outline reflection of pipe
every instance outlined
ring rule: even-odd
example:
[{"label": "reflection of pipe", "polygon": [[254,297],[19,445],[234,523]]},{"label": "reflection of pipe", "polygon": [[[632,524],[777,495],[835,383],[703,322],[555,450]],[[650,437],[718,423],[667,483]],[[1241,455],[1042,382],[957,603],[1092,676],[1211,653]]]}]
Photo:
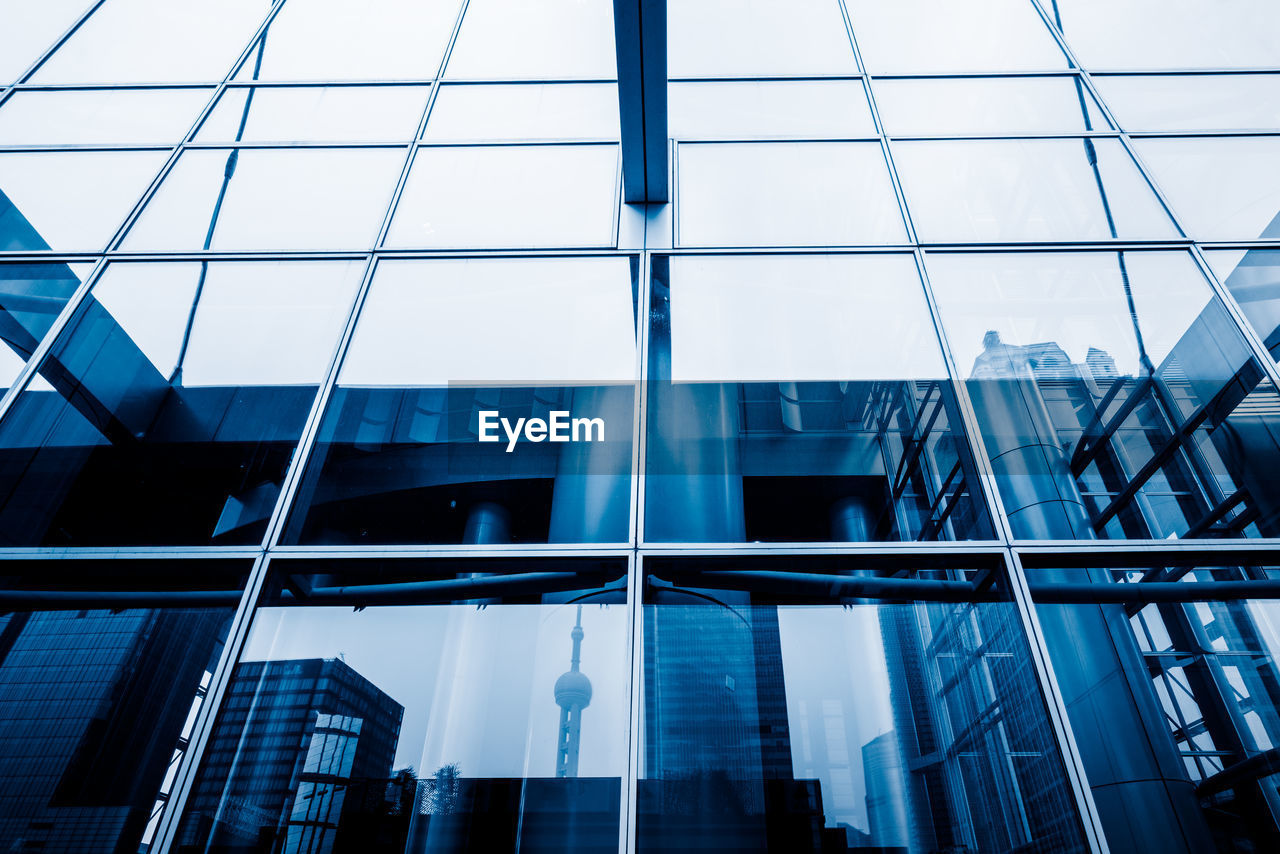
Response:
[{"label": "reflection of pipe", "polygon": [[[596,592],[624,588],[625,578],[601,585],[599,574],[592,572],[550,571],[500,574],[472,574],[468,577],[399,583],[316,587],[306,590],[283,589],[273,604],[330,605],[425,604],[466,600],[487,597],[550,592],[591,588]],[[206,608],[235,606],[244,595],[238,590],[136,591],[9,590],[0,592],[0,612],[153,608]]]},{"label": "reflection of pipe", "polygon": [[485,501],[476,504],[471,508],[467,518],[463,538],[463,544],[491,544],[508,543],[511,539],[511,514],[502,506],[494,502]]},{"label": "reflection of pipe", "polygon": [[984,351],[968,385],[973,406],[981,425],[999,490],[1015,539],[1093,539],[1093,531],[1087,511],[1072,476],[1067,455],[1058,444],[1052,418],[1035,379],[1016,345],[1003,344],[996,333],[990,331],[984,339]]},{"label": "reflection of pipe", "polygon": [[994,591],[980,591],[969,581],[956,581],[781,571],[723,570],[704,570],[688,582],[701,587],[746,590],[753,592],[788,594],[837,598],[893,598],[950,602],[1001,601],[1006,597]]},{"label": "reflection of pipe", "polygon": [[648,457],[646,465],[645,534],[649,540],[683,542],[740,542],[746,537],[739,441],[739,386],[735,383],[673,383],[669,317],[670,306],[660,282],[655,281],[652,331],[650,344],[651,398]]},{"label": "reflection of pipe", "polygon": [[778,383],[782,424],[785,429],[795,432],[803,432],[803,424],[799,385],[795,382],[782,382]]},{"label": "reflection of pipe", "polygon": [[1217,581],[1188,583],[1166,582],[1116,583],[1035,583],[1029,585],[1033,600],[1039,603],[1126,603],[1228,601],[1251,599],[1280,599],[1280,580],[1250,580],[1246,581]]},{"label": "reflection of pipe", "polygon": [[561,543],[594,542],[619,542],[627,539],[630,508],[631,430],[634,395],[634,385],[573,388],[570,410],[575,417],[601,418],[605,425],[605,441],[569,442],[560,446],[552,497],[548,542]]},{"label": "reflection of pipe", "polygon": [[865,542],[871,540],[877,515],[876,510],[864,496],[850,496],[838,500],[832,507],[830,513],[831,535],[833,541],[850,542]]}]

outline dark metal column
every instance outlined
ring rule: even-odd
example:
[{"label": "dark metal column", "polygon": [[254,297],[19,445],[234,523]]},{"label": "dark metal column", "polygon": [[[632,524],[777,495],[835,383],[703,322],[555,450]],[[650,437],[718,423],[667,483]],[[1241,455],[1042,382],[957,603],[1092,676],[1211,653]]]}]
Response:
[{"label": "dark metal column", "polygon": [[624,200],[628,203],[664,203],[668,201],[667,65],[666,0],[614,0],[614,13],[623,172]]}]

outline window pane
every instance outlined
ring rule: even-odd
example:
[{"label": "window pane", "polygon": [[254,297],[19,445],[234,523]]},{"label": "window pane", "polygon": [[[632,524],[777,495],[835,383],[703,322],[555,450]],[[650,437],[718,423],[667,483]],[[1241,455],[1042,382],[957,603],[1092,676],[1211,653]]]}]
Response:
[{"label": "window pane", "polygon": [[386,86],[372,87],[336,86],[284,88],[269,87],[229,88],[199,130],[195,139],[204,142],[371,142],[409,140],[414,136],[430,91],[428,86]]},{"label": "window pane", "polygon": [[[176,838],[179,851],[350,851],[375,852],[615,851],[618,843],[628,712],[627,606],[625,592],[607,592],[595,586],[626,579],[626,561],[487,561],[381,563],[291,562],[274,566],[310,591],[305,607],[287,594],[267,595],[268,607],[259,608],[213,729]],[[489,582],[524,581],[524,595],[449,603],[432,585],[456,585],[477,569],[490,571]],[[326,605],[352,581],[376,597]],[[530,590],[530,575],[568,576],[569,582]]]},{"label": "window pane", "polygon": [[[380,264],[319,433],[318,443],[286,536],[292,543],[355,543],[621,542],[628,539],[636,343],[632,275],[627,258],[390,261]],[[598,432],[571,433],[569,439],[521,434],[518,419],[550,419],[556,411],[568,419],[601,419]],[[492,412],[489,439],[481,440],[481,412]]]},{"label": "window pane", "polygon": [[496,247],[612,247],[616,217],[618,153],[617,145],[426,147],[418,153],[387,236],[387,246],[403,248]]},{"label": "window pane", "polygon": [[1205,257],[1218,279],[1225,285],[1273,356],[1280,358],[1280,250],[1262,249],[1258,250],[1227,250],[1205,251]]},{"label": "window pane", "polygon": [[164,0],[113,0],[102,5],[33,76],[32,83],[78,83],[111,82],[127,83],[220,81],[225,77],[270,8],[260,0],[226,0],[216,3],[175,3]]},{"label": "window pane", "polygon": [[508,85],[494,84],[472,85],[453,84],[443,86],[433,107],[424,138],[432,142],[603,139],[619,139],[619,111],[616,84],[528,84]]},{"label": "window pane", "polygon": [[1094,81],[1116,120],[1128,131],[1222,130],[1253,129],[1265,130],[1280,129],[1280,74],[1230,74],[1232,75],[1094,76]]},{"label": "window pane", "polygon": [[878,0],[846,0],[864,66],[871,74],[1048,70],[1066,68],[1069,64],[1031,2],[1020,0],[899,0],[889,3]]},{"label": "window pane", "polygon": [[191,89],[22,91],[15,93],[0,109],[0,143],[15,145],[141,144],[156,143],[175,144],[184,138],[200,111],[209,100],[213,90],[208,88]]},{"label": "window pane", "polygon": [[769,0],[683,0],[668,6],[669,73],[672,77],[715,76],[770,76],[836,74],[857,74],[857,67],[838,0],[793,0],[780,4]]},{"label": "window pane", "polygon": [[1076,56],[1087,69],[1146,69],[1274,67],[1280,52],[1280,7],[1270,0],[1237,0],[1228,4],[1207,0],[1129,0],[1118,4],[1109,0],[1055,0],[1063,31]]},{"label": "window pane", "polygon": [[1134,140],[1138,153],[1165,194],[1180,222],[1192,237],[1205,240],[1249,240],[1280,237],[1280,170],[1275,169],[1280,156],[1280,136],[1274,137],[1173,138]]},{"label": "window pane", "polygon": [[4,346],[0,348],[0,393],[7,390],[66,304],[92,270],[92,264],[18,263],[0,265],[0,341]]},{"label": "window pane", "polygon": [[[773,596],[715,578],[715,570],[741,576],[774,576],[780,588],[790,571],[810,573],[821,567],[838,581],[883,580],[885,574],[857,569],[852,577],[835,562],[796,559],[783,563],[738,558],[700,561],[646,560],[652,580],[676,584],[675,589],[652,588],[643,609],[643,736],[637,810],[637,851],[889,851],[900,852],[1049,850],[1079,854],[1089,850],[1075,818],[1074,801],[1015,604],[1008,601],[952,603],[802,596]],[[933,571],[929,580],[962,577],[962,573]]]},{"label": "window pane", "polygon": [[958,430],[959,417],[912,255],[828,255],[676,256],[656,261],[651,314],[649,409],[646,479],[646,539],[652,542],[876,541],[984,538],[991,534],[977,490],[973,461]]},{"label": "window pane", "polygon": [[733,81],[671,83],[668,88],[671,135],[678,139],[804,138],[875,136],[876,132],[861,82],[856,80],[801,81]]},{"label": "window pane", "polygon": [[1074,77],[1025,77],[1018,78],[886,79],[878,79],[873,84],[878,110],[887,133],[893,135],[937,135],[1051,133],[1104,130],[1111,128],[1081,81]]},{"label": "window pane", "polygon": [[911,216],[922,242],[1069,241],[1102,240],[1113,238],[1152,239],[1176,238],[1178,234],[1161,205],[1118,139],[986,140],[894,143],[893,150]]},{"label": "window pane", "polygon": [[875,143],[773,143],[705,144],[683,143],[678,148],[678,242],[684,246],[809,245],[843,245],[905,242],[906,234],[880,146]]},{"label": "window pane", "polygon": [[248,561],[203,560],[182,562],[171,560],[75,560],[47,561],[6,561],[0,628],[6,641],[0,665],[0,775],[9,787],[0,822],[0,845],[9,850],[146,851],[159,816],[172,792],[173,773],[186,754],[196,711],[201,709],[247,574]]},{"label": "window pane", "polygon": [[164,151],[134,151],[130,152],[68,152],[10,153],[0,155],[0,249],[16,250],[97,251],[105,247],[169,155]]},{"label": "window pane", "polygon": [[405,156],[402,148],[370,149],[300,149],[186,150],[126,237],[124,248],[134,250],[163,249],[235,249],[365,249],[374,242]]},{"label": "window pane", "polygon": [[965,377],[1014,535],[1028,539],[1147,539],[1275,536],[1280,527],[1280,494],[1269,472],[1279,457],[1269,413],[1280,405],[1280,399],[1189,254],[1182,252],[1088,252],[1057,254],[929,254],[926,263],[958,370]]},{"label": "window pane", "polygon": [[20,0],[5,0],[0,5],[0,16],[6,23],[0,31],[0,85],[6,85],[16,80],[77,20],[90,5],[88,0],[48,0],[35,4]]},{"label": "window pane", "polygon": [[288,0],[237,74],[236,80],[368,80],[429,79],[435,76],[458,13],[458,0],[365,0],[356,4],[342,0]]},{"label": "window pane", "polygon": [[[1163,779],[1162,785],[1215,787],[1214,796],[1180,807],[1158,798],[1143,807],[1141,820],[1123,806],[1136,800],[1131,795],[1098,811],[1110,844],[1130,850],[1218,850],[1214,838],[1227,850],[1267,849],[1275,837],[1277,825],[1264,799],[1274,775],[1222,775],[1222,770],[1271,751],[1280,740],[1276,626],[1280,612],[1274,600],[1219,600],[1206,590],[1206,601],[1170,602],[1147,600],[1152,583],[1177,581],[1189,600],[1213,582],[1268,584],[1277,578],[1275,567],[1195,567],[1175,558],[1179,563],[1123,569],[1045,567],[1027,572],[1034,586],[1059,595],[1068,585],[1085,591],[1065,598],[1071,604],[1040,604],[1036,608],[1057,677],[1068,693],[1067,710],[1089,779],[1113,779],[1117,756],[1124,757],[1128,780]],[[1129,603],[1099,606],[1092,594],[1124,595]],[[1121,671],[1137,678],[1116,679]]]},{"label": "window pane", "polygon": [[472,0],[468,5],[458,37],[449,57],[446,76],[453,79],[574,79],[591,78],[612,79],[616,73],[614,29],[611,0],[542,0],[534,4],[522,0]]},{"label": "window pane", "polygon": [[242,544],[260,541],[318,384],[324,374],[362,272],[364,262],[194,263],[119,264],[109,267],[29,387],[18,398],[0,425],[0,541],[7,545],[111,545]]}]

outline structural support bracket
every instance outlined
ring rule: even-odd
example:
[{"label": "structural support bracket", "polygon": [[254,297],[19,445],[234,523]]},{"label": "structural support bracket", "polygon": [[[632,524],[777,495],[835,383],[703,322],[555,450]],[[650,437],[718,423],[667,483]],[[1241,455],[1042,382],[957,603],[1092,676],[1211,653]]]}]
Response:
[{"label": "structural support bracket", "polygon": [[614,13],[620,119],[624,200],[628,203],[666,203],[669,199],[668,173],[666,0],[614,0]]}]

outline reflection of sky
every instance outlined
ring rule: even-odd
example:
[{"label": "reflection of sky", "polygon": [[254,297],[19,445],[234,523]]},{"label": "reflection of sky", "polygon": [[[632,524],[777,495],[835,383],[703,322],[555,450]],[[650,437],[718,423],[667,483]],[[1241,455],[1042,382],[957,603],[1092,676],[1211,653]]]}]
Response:
[{"label": "reflection of sky", "polygon": [[[425,774],[454,761],[468,777],[554,777],[560,711],[552,695],[556,678],[569,669],[575,606],[493,605],[483,608],[459,605],[376,607],[357,612],[347,608],[271,608],[260,610],[243,655],[244,661],[343,657],[345,663],[406,708],[394,767],[411,765]],[[583,607],[582,671],[593,683],[593,697],[582,718],[580,776],[621,776],[625,758],[626,692],[629,670],[625,656],[625,607],[588,604]]]},{"label": "reflection of sky", "polygon": [[[340,261],[336,262],[230,262],[209,264],[183,364],[184,386],[277,386],[319,383],[359,283],[364,262]],[[199,263],[112,264],[93,290],[93,297],[103,305],[160,375],[168,379],[176,363],[201,270]]]},{"label": "reflection of sky", "polygon": [[[1102,350],[1114,358],[1120,374],[1141,375],[1136,338],[1128,307],[1117,252],[1070,253],[932,254],[925,260],[960,375],[966,377],[982,351],[986,331],[999,331],[1003,343],[1021,345],[1055,342],[1064,349],[1073,363],[1084,364],[1090,347]],[[1212,298],[1209,287],[1187,252],[1126,252],[1124,260],[1146,349],[1154,365],[1160,366]]]},{"label": "reflection of sky", "polygon": [[677,382],[833,381],[945,377],[945,369],[917,270],[909,254],[878,255],[722,256],[683,256],[671,258],[671,321],[672,379]]},{"label": "reflection of sky", "polygon": [[796,779],[819,779],[828,827],[840,821],[867,830],[866,791],[861,748],[877,736],[894,729],[888,679],[877,613],[880,606],[868,605],[851,607],[779,607],[778,612],[794,775]]}]

